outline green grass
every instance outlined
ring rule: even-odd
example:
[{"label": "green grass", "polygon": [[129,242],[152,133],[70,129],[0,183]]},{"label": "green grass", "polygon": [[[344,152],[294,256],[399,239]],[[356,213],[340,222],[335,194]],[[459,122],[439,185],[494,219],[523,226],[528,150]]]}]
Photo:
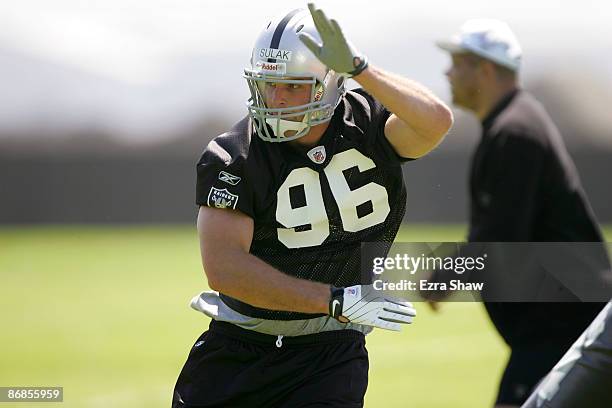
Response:
[{"label": "green grass", "polygon": [[[189,298],[205,288],[194,227],[32,227],[0,229],[0,386],[64,386],[64,407],[144,407],[169,407],[174,383],[193,341],[208,326],[208,320],[188,307]],[[370,380],[366,401],[368,407],[477,407],[490,405],[507,352],[478,304],[444,304],[441,313],[433,314],[424,304],[418,304],[419,316],[416,323],[399,334],[378,331],[367,337],[371,359]],[[399,240],[432,241],[461,240],[465,230],[460,226],[416,226],[402,229]],[[2,407],[23,407],[27,405],[2,403]],[[49,403],[26,406],[48,408]]]}]

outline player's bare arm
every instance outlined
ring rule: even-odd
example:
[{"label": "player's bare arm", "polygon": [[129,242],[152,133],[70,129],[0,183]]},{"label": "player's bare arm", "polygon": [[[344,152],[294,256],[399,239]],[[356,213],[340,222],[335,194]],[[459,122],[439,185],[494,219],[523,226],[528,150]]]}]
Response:
[{"label": "player's bare arm", "polygon": [[309,9],[322,40],[321,45],[307,34],[300,35],[300,39],[322,62],[335,71],[354,79],[371,95],[380,102],[392,113],[385,125],[385,135],[399,156],[410,158],[418,158],[426,154],[439,144],[452,125],[453,117],[451,110],[438,98],[423,86],[413,81],[385,71],[368,63],[367,58],[356,50],[347,40],[337,22],[326,17],[322,10],[316,9],[313,4],[309,4]]},{"label": "player's bare arm", "polygon": [[210,288],[255,306],[268,309],[310,313],[327,313],[330,299],[330,286],[322,283],[295,278],[281,272],[249,253],[253,234],[254,223],[252,218],[237,211],[211,208],[202,206],[199,211],[197,224],[203,265]]},{"label": "player's bare arm", "polygon": [[453,117],[451,110],[438,98],[426,88],[416,82],[395,74],[387,72],[370,64],[365,70],[354,78],[361,86],[393,113],[386,122],[385,129],[385,135],[397,153],[401,156],[409,158],[418,158],[426,154],[436,147],[443,139],[452,125]]},{"label": "player's bare arm", "polygon": [[326,284],[292,277],[276,269],[249,253],[254,229],[253,219],[239,212],[200,206],[197,224],[203,265],[209,285],[213,289],[257,307],[278,310],[307,313],[321,313],[328,314],[344,323],[353,322],[395,331],[399,331],[402,324],[411,324],[417,313],[409,302],[390,298],[373,290],[370,285],[358,285],[347,288],[334,288]]}]

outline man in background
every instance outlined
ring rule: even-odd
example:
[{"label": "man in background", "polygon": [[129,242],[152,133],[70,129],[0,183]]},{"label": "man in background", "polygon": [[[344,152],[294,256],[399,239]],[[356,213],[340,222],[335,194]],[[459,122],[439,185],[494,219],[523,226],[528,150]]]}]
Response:
[{"label": "man in background", "polygon": [[[451,54],[452,64],[446,75],[450,83],[454,104],[473,113],[482,124],[482,137],[472,158],[469,180],[470,204],[469,242],[602,242],[602,236],[572,160],[567,152],[559,132],[541,104],[518,85],[522,50],[516,37],[505,22],[494,20],[470,20],[463,25],[460,33],[448,41],[437,42],[439,47]],[[512,351],[499,387],[496,407],[518,407],[524,402],[539,380],[548,372],[594,318],[602,307],[601,303],[514,303],[484,302],[493,323]]]}]

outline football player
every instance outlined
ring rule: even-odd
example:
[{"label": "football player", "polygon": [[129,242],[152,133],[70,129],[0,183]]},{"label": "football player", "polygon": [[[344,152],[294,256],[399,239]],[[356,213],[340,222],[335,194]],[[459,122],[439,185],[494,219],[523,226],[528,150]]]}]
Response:
[{"label": "football player", "polygon": [[[267,23],[255,43],[248,69],[243,72],[251,92],[247,116],[208,145],[197,165],[198,230],[203,265],[211,290],[194,297],[191,307],[213,318],[209,329],[194,344],[175,387],[173,407],[282,407],[315,406],[362,407],[368,379],[368,360],[364,336],[374,328],[399,331],[402,324],[411,323],[417,314],[410,303],[389,298],[372,289],[359,267],[361,242],[392,243],[405,212],[406,195],[400,164],[423,156],[441,142],[453,121],[449,108],[423,86],[374,66],[346,40],[338,24],[310,3],[309,10],[296,10]],[[346,79],[353,78],[363,89],[345,91]]]}]

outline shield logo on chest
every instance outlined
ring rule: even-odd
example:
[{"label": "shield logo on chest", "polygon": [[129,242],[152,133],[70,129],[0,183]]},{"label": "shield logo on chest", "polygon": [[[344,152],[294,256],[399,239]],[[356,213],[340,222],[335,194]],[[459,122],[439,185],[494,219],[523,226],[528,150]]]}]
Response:
[{"label": "shield logo on chest", "polygon": [[321,164],[325,162],[326,156],[326,151],[324,146],[317,146],[307,152],[307,156],[316,164]]}]

